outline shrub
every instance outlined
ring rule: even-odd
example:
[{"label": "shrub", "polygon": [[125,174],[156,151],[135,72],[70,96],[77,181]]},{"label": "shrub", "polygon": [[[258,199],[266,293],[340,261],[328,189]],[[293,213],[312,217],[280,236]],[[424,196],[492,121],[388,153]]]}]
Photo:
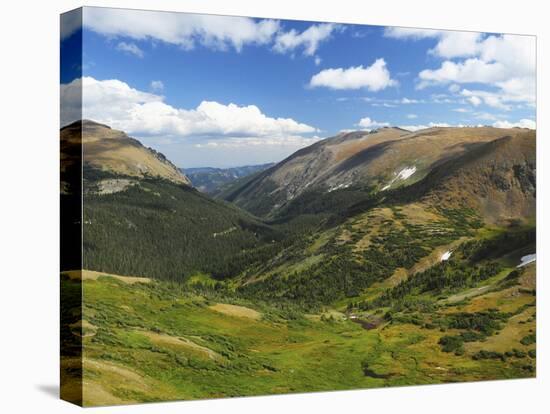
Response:
[{"label": "shrub", "polygon": [[532,333],[534,334],[531,334],[527,335],[520,340],[520,343],[524,345],[530,345],[534,343],[536,343],[536,334]]}]

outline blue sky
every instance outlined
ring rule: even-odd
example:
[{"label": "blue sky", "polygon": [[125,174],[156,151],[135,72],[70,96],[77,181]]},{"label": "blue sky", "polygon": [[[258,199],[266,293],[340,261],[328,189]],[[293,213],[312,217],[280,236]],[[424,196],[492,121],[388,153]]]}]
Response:
[{"label": "blue sky", "polygon": [[375,128],[394,125],[416,130],[434,125],[452,126],[479,125],[535,127],[535,41],[533,37],[337,24],[93,8],[84,8],[83,27],[75,23],[75,14],[65,16],[62,31],[62,50],[72,50],[81,32],[83,36],[82,74],[77,70],[62,70],[62,123],[71,122],[71,88],[84,84],[84,116],[123,130],[160,151],[181,167],[214,166],[222,167],[278,161],[302,147],[345,130]]}]

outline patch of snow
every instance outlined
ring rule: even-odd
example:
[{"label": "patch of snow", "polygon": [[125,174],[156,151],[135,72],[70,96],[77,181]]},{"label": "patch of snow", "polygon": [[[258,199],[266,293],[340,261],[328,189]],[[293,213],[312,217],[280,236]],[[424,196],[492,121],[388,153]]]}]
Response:
[{"label": "patch of snow", "polygon": [[407,179],[415,173],[417,169],[416,166],[411,166],[413,167],[407,167],[403,169],[398,173],[397,178],[400,179],[405,180]]},{"label": "patch of snow", "polygon": [[226,235],[238,229],[236,228],[238,227],[234,226],[223,231],[215,233],[213,233],[213,237],[215,238],[217,237]]},{"label": "patch of snow", "polygon": [[440,261],[446,261],[451,257],[452,253],[452,251],[447,251],[441,255]]},{"label": "patch of snow", "polygon": [[396,180],[405,180],[412,176],[417,170],[417,166],[413,166],[411,167],[406,167],[397,173],[393,173],[396,175],[395,176],[390,182],[390,183],[385,186],[380,190],[384,191],[390,188]]},{"label": "patch of snow", "polygon": [[526,255],[520,258],[521,262],[517,267],[518,268],[522,267],[526,265],[535,261],[536,261],[536,255],[535,253],[533,254]]},{"label": "patch of snow", "polygon": [[331,186],[327,191],[329,193],[336,190],[340,189],[344,189],[349,187],[353,184],[351,182],[346,184],[343,183],[335,186]]}]

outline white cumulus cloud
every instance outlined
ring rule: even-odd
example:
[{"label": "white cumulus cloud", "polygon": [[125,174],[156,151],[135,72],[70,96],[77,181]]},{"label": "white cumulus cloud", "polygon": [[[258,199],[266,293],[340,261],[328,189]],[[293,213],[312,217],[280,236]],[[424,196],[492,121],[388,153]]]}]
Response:
[{"label": "white cumulus cloud", "polygon": [[509,111],[511,108],[511,106],[505,102],[521,102],[523,98],[521,97],[516,97],[508,94],[502,93],[496,93],[487,91],[479,90],[472,90],[464,89],[459,93],[466,98],[472,105],[477,106],[481,105],[482,103],[493,108]]},{"label": "white cumulus cloud", "polygon": [[482,35],[476,32],[450,31],[437,30],[393,27],[389,27],[385,29],[384,36],[397,39],[408,39],[417,40],[427,38],[431,38],[438,39],[438,42],[434,48],[430,49],[429,53],[445,58],[450,58],[472,56],[477,53],[478,46],[478,42]]},{"label": "white cumulus cloud", "polygon": [[477,106],[481,105],[482,101],[479,97],[475,95],[472,95],[467,97],[467,101],[471,103],[473,106]]},{"label": "white cumulus cloud", "polygon": [[522,119],[517,122],[510,122],[505,120],[503,121],[497,121],[493,123],[493,127],[500,128],[513,128],[515,127],[531,129],[536,129],[536,122],[532,120],[528,119]]},{"label": "white cumulus cloud", "polygon": [[431,29],[419,29],[415,28],[395,27],[385,27],[384,34],[386,37],[398,39],[419,39],[431,37],[438,37],[442,31]]},{"label": "white cumulus cloud", "polygon": [[277,34],[273,48],[276,52],[283,53],[292,52],[298,49],[302,49],[305,56],[313,56],[322,42],[330,39],[331,35],[335,30],[339,30],[341,26],[331,23],[314,24],[300,33],[294,29],[286,32],[280,32]]},{"label": "white cumulus cloud", "polygon": [[418,87],[422,88],[435,84],[454,82],[459,83],[493,83],[505,81],[507,78],[507,68],[499,62],[487,62],[474,57],[461,62],[447,61],[443,62],[440,68],[434,70],[430,69],[425,69],[418,74],[421,81]]},{"label": "white cumulus cloud", "polygon": [[481,33],[473,32],[449,31],[441,31],[439,34],[439,40],[436,46],[430,50],[430,53],[443,58],[450,58],[474,56],[478,53],[479,41],[481,37]]},{"label": "white cumulus cloud", "polygon": [[365,88],[374,92],[393,86],[397,85],[397,81],[393,80],[383,58],[378,58],[371,66],[365,67],[361,66],[351,67],[346,69],[342,68],[333,68],[323,70],[312,77],[309,85],[312,87],[325,87],[338,90],[349,89],[356,89]]},{"label": "white cumulus cloud", "polygon": [[471,95],[468,100],[475,106],[483,103],[500,109],[510,108],[510,103],[526,103],[532,106],[535,101],[536,49],[536,42],[534,36],[510,35],[486,35],[482,33],[470,32],[398,28],[389,28],[385,30],[385,35],[392,38],[417,40],[427,38],[437,39],[437,44],[427,52],[444,60],[438,68],[422,70],[418,76],[420,89],[434,85],[451,84],[449,90],[454,93],[459,93],[462,84],[483,84],[495,89],[490,95]]},{"label": "white cumulus cloud", "polygon": [[119,42],[116,47],[117,50],[124,52],[128,54],[133,55],[137,57],[142,58],[144,57],[144,52],[134,43],[123,42]]},{"label": "white cumulus cloud", "polygon": [[61,86],[62,112],[62,124],[65,125],[80,118],[78,108],[80,104],[80,90],[82,90],[82,117],[104,123],[132,134],[146,136],[162,136],[189,137],[193,136],[218,137],[262,138],[273,139],[316,132],[316,128],[289,118],[275,118],[264,115],[256,105],[239,106],[233,103],[225,104],[212,101],[202,101],[196,108],[188,109],[174,107],[164,102],[164,98],[156,94],[140,91],[119,80],[98,80],[91,77],[86,77]]},{"label": "white cumulus cloud", "polygon": [[264,19],[256,21],[252,18],[224,16],[159,12],[153,11],[87,7],[83,9],[83,26],[102,35],[113,37],[126,37],[138,40],[151,39],[177,45],[185,49],[191,49],[198,44],[218,50],[226,50],[230,48],[240,51],[247,44],[268,44],[279,29],[278,21]]},{"label": "white cumulus cloud", "polygon": [[437,123],[431,122],[427,124],[413,125],[407,125],[399,126],[400,128],[415,132],[416,131],[429,128],[438,127],[451,127],[451,125],[446,123]]},{"label": "white cumulus cloud", "polygon": [[356,125],[364,129],[369,130],[389,126],[390,124],[386,122],[379,122],[372,119],[368,117],[365,117],[361,119],[360,120]]},{"label": "white cumulus cloud", "polygon": [[82,16],[79,9],[76,9],[62,14],[60,20],[60,35],[61,41],[68,38],[82,27]]},{"label": "white cumulus cloud", "polygon": [[152,80],[150,86],[151,90],[155,91],[156,92],[160,92],[164,90],[164,84],[162,81],[158,80]]},{"label": "white cumulus cloud", "polygon": [[[468,41],[461,42],[459,47],[463,48],[462,52],[449,53],[447,57],[471,56],[462,60],[446,60],[442,62],[440,67],[436,69],[425,69],[419,73],[419,88],[430,86],[450,83],[454,85],[461,84],[484,84],[494,89],[493,93],[485,91],[476,95],[477,99],[469,100],[474,104],[483,102],[487,105],[501,109],[510,108],[510,103],[526,103],[533,106],[535,102],[536,52],[535,38],[531,36],[509,35],[491,35],[487,37],[477,36],[472,34]],[[450,86],[455,93],[460,89],[456,86]],[[442,45],[442,39],[434,50]]]},{"label": "white cumulus cloud", "polygon": [[205,148],[214,149],[231,148],[233,149],[251,147],[278,147],[296,149],[308,146],[320,140],[321,138],[317,136],[310,137],[294,136],[289,136],[274,138],[264,138],[244,137],[246,138],[233,137],[221,140],[209,140],[204,143],[193,144],[195,148]]},{"label": "white cumulus cloud", "polygon": [[401,104],[413,104],[424,103],[424,101],[416,99],[412,99],[405,97],[403,97],[400,101]]}]

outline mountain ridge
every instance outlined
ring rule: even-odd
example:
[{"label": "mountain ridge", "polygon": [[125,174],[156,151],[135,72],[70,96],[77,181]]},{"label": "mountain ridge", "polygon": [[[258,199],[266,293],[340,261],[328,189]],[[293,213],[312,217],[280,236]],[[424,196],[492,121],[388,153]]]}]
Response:
[{"label": "mountain ridge", "polygon": [[76,154],[77,157],[81,157],[85,167],[91,167],[103,171],[135,178],[143,178],[147,176],[163,178],[178,184],[191,185],[190,180],[178,170],[176,166],[161,153],[151,148],[146,147],[138,140],[129,136],[124,132],[114,129],[109,126],[90,120],[86,119],[64,126],[61,130],[62,153],[70,145],[82,146],[81,154]]},{"label": "mountain ridge", "polygon": [[414,132],[388,127],[379,130],[368,132],[361,131],[339,134],[334,137],[325,139],[298,151],[240,186],[231,188],[220,196],[228,201],[233,202],[259,216],[268,217],[276,216],[277,211],[305,192],[314,189],[328,192],[358,185],[368,185],[383,191],[396,188],[419,181],[438,165],[463,154],[478,145],[508,135],[518,135],[527,131],[520,129],[499,129],[490,127],[450,128],[437,127]]}]

